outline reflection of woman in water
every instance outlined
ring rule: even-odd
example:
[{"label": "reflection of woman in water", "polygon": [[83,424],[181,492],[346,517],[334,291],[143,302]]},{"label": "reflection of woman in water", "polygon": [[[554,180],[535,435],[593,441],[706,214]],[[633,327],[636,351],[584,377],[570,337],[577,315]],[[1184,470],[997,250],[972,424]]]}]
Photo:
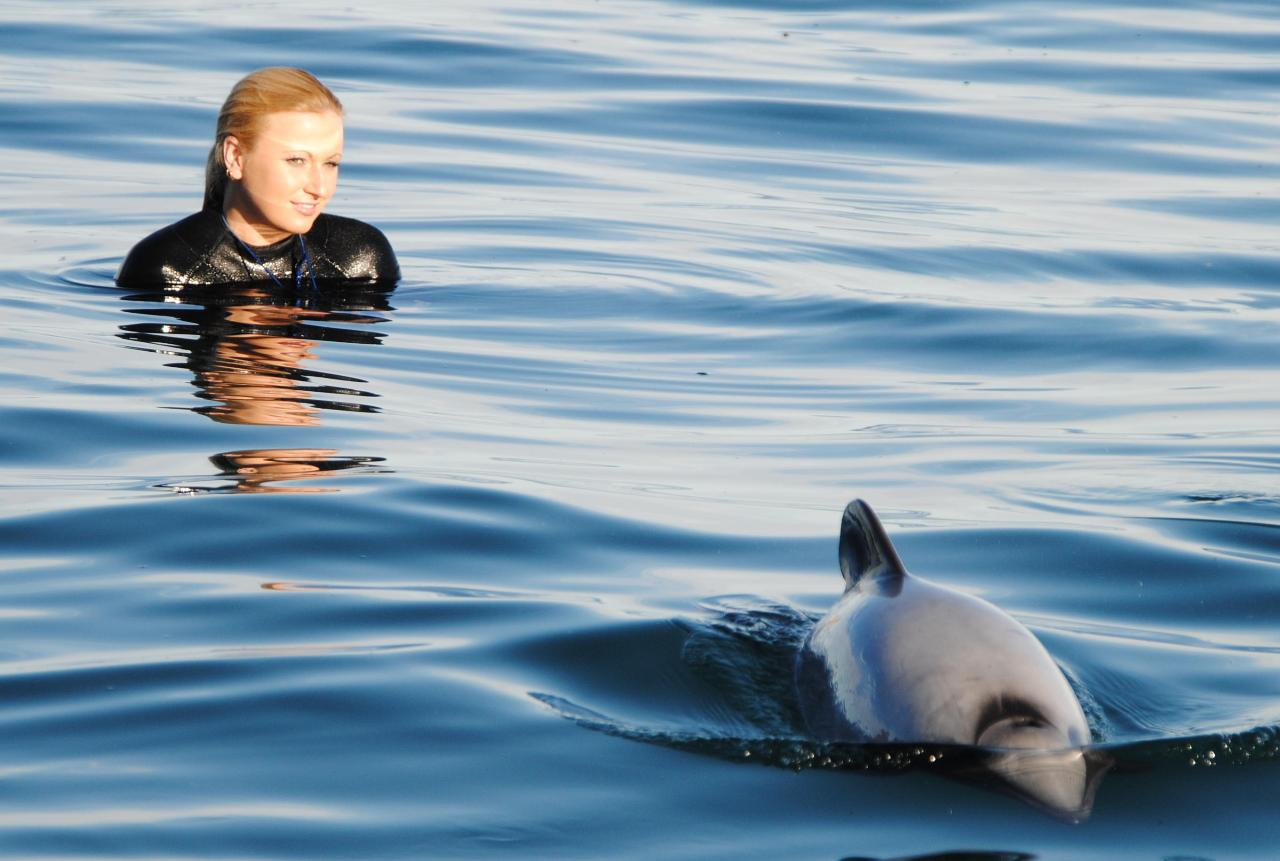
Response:
[{"label": "reflection of woman in water", "polygon": [[323,213],[335,190],[343,148],[342,104],[320,81],[300,68],[267,68],[252,73],[234,85],[219,115],[215,140],[207,164],[203,210],[144,238],[127,255],[116,280],[126,286],[162,284],[206,285],[239,282],[268,282],[315,288],[320,280],[393,282],[399,278],[398,261],[381,231],[363,222]]},{"label": "reflection of woman in water", "polygon": [[378,395],[363,389],[363,379],[304,367],[317,343],[333,341],[374,345],[382,343],[383,334],[364,327],[388,321],[376,312],[391,310],[387,300],[392,285],[330,283],[321,291],[300,298],[290,286],[281,291],[269,284],[160,287],[131,294],[125,299],[155,307],[130,307],[129,312],[149,319],[121,326],[121,338],[143,344],[165,355],[180,357],[176,365],[192,371],[199,398],[215,403],[195,409],[218,422],[239,424],[306,426],[319,423],[319,411],[377,412],[377,408],[361,401]]}]

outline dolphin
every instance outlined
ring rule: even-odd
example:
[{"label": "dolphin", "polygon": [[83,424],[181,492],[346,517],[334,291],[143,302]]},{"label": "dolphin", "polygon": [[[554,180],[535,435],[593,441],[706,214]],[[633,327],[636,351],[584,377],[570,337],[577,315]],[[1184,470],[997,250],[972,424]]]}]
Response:
[{"label": "dolphin", "polygon": [[962,776],[991,783],[1063,819],[1078,822],[1088,818],[1099,778],[1106,769],[1104,757],[1090,750],[1091,732],[1079,702],[1062,672],[1039,641],[1021,624],[989,602],[910,575],[869,504],[855,499],[844,510],[838,560],[846,584],[844,594],[810,632],[797,656],[795,674],[800,707],[811,735],[827,741],[943,744],[979,747],[979,770]]}]

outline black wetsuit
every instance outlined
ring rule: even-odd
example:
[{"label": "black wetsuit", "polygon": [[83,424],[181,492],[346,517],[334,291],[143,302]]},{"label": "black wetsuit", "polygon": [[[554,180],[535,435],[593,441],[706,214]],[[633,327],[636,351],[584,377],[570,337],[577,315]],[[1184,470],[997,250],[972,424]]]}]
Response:
[{"label": "black wetsuit", "polygon": [[162,284],[199,285],[271,281],[273,276],[283,282],[294,283],[296,277],[309,286],[312,273],[317,280],[332,281],[394,282],[401,276],[395,255],[385,236],[376,228],[358,220],[322,213],[300,242],[295,234],[268,246],[253,246],[251,255],[229,230],[219,211],[206,209],[160,230],[140,241],[128,254],[115,280],[124,287]]}]

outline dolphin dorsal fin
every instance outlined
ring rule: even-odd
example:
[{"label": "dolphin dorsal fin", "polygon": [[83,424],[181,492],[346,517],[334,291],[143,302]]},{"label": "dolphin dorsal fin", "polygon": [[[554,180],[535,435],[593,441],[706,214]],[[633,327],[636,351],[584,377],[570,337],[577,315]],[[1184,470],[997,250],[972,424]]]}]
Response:
[{"label": "dolphin dorsal fin", "polygon": [[839,557],[840,568],[848,590],[865,580],[876,580],[884,588],[893,588],[908,574],[877,516],[865,501],[857,499],[847,505],[842,518]]}]

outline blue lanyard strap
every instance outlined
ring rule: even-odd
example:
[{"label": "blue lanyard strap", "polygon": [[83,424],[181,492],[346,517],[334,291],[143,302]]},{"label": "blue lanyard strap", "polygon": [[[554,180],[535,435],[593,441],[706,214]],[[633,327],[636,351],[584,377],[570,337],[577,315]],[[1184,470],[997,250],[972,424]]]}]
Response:
[{"label": "blue lanyard strap", "polygon": [[[309,278],[313,292],[319,290],[313,265],[302,234],[294,234],[301,249],[302,267],[295,267],[294,272],[295,289],[300,288],[302,275],[305,270]],[[253,260],[268,276],[279,289],[284,290],[283,284],[279,279],[261,260],[251,246],[238,237],[230,227],[225,214],[221,214],[222,220],[227,231],[242,249],[248,253]]]}]

